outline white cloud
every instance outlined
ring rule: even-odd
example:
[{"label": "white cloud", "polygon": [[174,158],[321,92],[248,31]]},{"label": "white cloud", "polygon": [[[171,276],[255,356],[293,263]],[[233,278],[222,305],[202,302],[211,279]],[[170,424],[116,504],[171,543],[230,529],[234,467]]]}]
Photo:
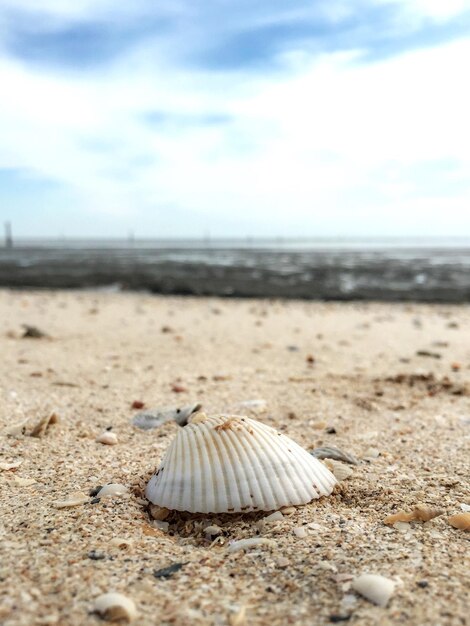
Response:
[{"label": "white cloud", "polygon": [[[117,220],[153,214],[156,208],[172,228],[171,214],[165,218],[165,207],[178,207],[194,213],[195,235],[203,223],[216,230],[237,214],[245,230],[251,220],[258,234],[287,231],[291,234],[429,233],[470,231],[470,189],[464,185],[470,163],[469,95],[465,82],[467,60],[470,56],[469,39],[432,48],[409,52],[379,62],[362,64],[355,61],[357,53],[327,54],[315,59],[304,53],[285,55],[286,71],[279,75],[229,74],[193,72],[167,65],[155,44],[143,44],[104,71],[83,75],[44,71],[5,57],[0,64],[1,97],[0,102],[0,165],[15,166],[70,187],[81,201],[83,210],[108,213]],[[145,125],[144,114],[154,111],[169,111],[176,116],[215,113],[231,116],[233,123],[206,125]],[[88,15],[92,2],[83,0],[67,13],[64,3],[49,0],[45,6],[50,12]],[[429,189],[438,177],[440,192],[430,196]],[[440,19],[443,13],[427,4],[427,12]],[[182,226],[185,235],[191,232],[191,220]],[[22,0],[21,6],[33,8],[34,3]],[[412,5],[424,14],[419,0]],[[436,162],[451,164],[440,170]]]}]

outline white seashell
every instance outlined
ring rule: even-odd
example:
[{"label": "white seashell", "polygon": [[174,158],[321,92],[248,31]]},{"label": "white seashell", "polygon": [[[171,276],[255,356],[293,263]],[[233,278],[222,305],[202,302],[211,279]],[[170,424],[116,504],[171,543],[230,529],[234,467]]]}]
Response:
[{"label": "white seashell", "polygon": [[116,621],[123,620],[130,622],[134,620],[137,615],[137,611],[133,600],[117,592],[110,592],[100,596],[95,600],[93,610],[98,613],[101,617],[107,621]]},{"label": "white seashell", "polygon": [[232,553],[241,550],[247,549],[261,545],[275,546],[276,542],[273,540],[260,537],[254,538],[244,539],[232,542],[228,547],[228,552]]},{"label": "white seashell", "polygon": [[371,602],[379,606],[384,607],[386,606],[395,589],[395,582],[380,575],[370,574],[362,574],[353,580],[352,587],[355,591]]},{"label": "white seashell", "polygon": [[111,483],[102,487],[95,497],[100,498],[110,496],[120,496],[128,494],[128,488],[124,485],[116,483]]},{"label": "white seashell", "polygon": [[331,493],[336,483],[335,477],[324,465],[288,437],[257,421],[241,416],[218,416],[208,417],[199,412],[190,423],[179,431],[170,446],[159,468],[147,485],[146,496],[153,503],[172,510],[206,513],[241,512],[260,510],[271,511],[286,506],[305,504],[314,499]]},{"label": "white seashell", "polygon": [[118,443],[118,439],[116,434],[109,431],[104,431],[96,438],[96,442],[101,443],[105,445],[115,445]]}]

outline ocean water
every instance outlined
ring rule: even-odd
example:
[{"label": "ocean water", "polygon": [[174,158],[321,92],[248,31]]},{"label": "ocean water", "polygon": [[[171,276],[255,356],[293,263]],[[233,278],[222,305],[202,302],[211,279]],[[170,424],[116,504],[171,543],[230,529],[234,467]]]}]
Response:
[{"label": "ocean water", "polygon": [[246,239],[233,240],[41,240],[19,240],[12,248],[0,247],[0,286],[16,288],[104,288],[144,290],[156,293],[335,300],[358,300],[460,302],[470,301],[470,239]]}]

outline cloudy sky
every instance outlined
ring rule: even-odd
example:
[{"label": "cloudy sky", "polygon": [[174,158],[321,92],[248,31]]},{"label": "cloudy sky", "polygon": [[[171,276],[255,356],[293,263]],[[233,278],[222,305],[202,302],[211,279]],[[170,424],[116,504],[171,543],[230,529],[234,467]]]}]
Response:
[{"label": "cloudy sky", "polygon": [[72,0],[0,0],[0,219],[11,219],[16,235],[125,236],[131,229],[138,236],[279,236],[470,235],[470,90],[467,83],[470,54],[470,0],[160,0]]}]

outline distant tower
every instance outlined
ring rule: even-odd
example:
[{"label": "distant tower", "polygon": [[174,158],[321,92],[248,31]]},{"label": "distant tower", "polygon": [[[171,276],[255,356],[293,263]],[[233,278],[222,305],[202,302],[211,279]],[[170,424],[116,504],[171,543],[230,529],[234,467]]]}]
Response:
[{"label": "distant tower", "polygon": [[11,222],[7,221],[4,225],[5,233],[5,246],[8,250],[9,249],[13,248],[13,242],[12,233]]}]

